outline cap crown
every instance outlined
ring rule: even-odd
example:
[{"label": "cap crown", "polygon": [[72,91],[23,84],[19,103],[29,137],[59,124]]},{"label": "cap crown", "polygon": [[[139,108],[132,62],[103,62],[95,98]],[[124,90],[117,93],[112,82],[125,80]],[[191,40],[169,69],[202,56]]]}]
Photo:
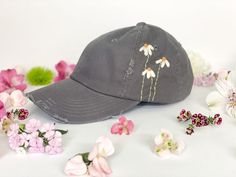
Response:
[{"label": "cap crown", "polygon": [[98,92],[108,95],[132,100],[156,103],[171,103],[179,101],[185,98],[191,92],[193,81],[193,75],[191,65],[188,57],[185,51],[172,35],[157,27],[143,23],[140,23],[135,26],[119,29],[105,34],[90,42],[83,52],[73,73],[71,76],[72,79],[77,81],[89,88]]}]

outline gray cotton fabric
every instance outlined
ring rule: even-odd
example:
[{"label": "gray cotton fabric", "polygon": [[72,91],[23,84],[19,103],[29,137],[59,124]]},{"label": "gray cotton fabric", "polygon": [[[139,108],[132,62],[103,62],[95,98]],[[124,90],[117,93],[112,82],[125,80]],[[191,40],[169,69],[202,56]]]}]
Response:
[{"label": "gray cotton fabric", "polygon": [[160,104],[167,104],[177,102],[182,100],[190,94],[193,83],[193,75],[191,65],[188,57],[185,51],[179,42],[171,35],[158,27],[143,23],[139,23],[135,26],[119,29],[105,34],[92,41],[84,50],[70,78],[35,91],[28,93],[28,97],[40,108],[57,120],[64,123],[86,123],[100,121],[122,113],[134,107],[141,102]]}]

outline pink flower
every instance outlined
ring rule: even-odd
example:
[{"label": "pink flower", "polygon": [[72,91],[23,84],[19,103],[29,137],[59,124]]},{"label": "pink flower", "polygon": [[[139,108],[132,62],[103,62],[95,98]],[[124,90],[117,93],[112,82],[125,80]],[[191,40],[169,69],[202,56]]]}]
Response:
[{"label": "pink flower", "polygon": [[40,128],[41,124],[39,120],[33,119],[29,120],[29,121],[26,125],[26,131],[27,133],[31,133],[36,131]]},{"label": "pink flower", "polygon": [[73,71],[75,67],[75,65],[73,64],[67,64],[65,61],[61,60],[55,67],[58,73],[58,77],[57,75],[54,79],[54,82],[59,82],[57,81],[63,80],[69,77],[70,75]]},{"label": "pink flower", "polygon": [[44,124],[43,125],[40,129],[40,131],[45,133],[44,137],[50,140],[51,139],[53,138],[56,132],[55,131],[55,124],[51,124],[48,123]]},{"label": "pink flower", "polygon": [[10,136],[9,139],[9,145],[12,150],[14,150],[18,149],[21,144],[21,139],[19,135],[17,133],[16,135]]},{"label": "pink flower", "polygon": [[2,101],[0,101],[0,121],[6,114],[6,112],[5,107]]},{"label": "pink flower", "polygon": [[11,124],[7,133],[7,134],[9,137],[17,135],[19,131],[19,125],[17,124]]},{"label": "pink flower", "polygon": [[106,176],[111,174],[112,172],[112,171],[109,166],[105,158],[101,157],[96,157],[88,167],[88,171],[90,176],[95,177],[106,177]]},{"label": "pink flower", "polygon": [[121,135],[124,134],[128,135],[132,132],[134,128],[134,124],[132,120],[128,120],[123,116],[122,115],[119,119],[119,122],[114,124],[111,128],[111,133],[113,134],[117,134]]},{"label": "pink flower", "polygon": [[38,132],[34,132],[36,133],[32,133],[30,138],[29,141],[29,152],[34,153],[43,153],[44,151],[43,139],[39,137],[38,136]]},{"label": "pink flower", "polygon": [[10,94],[6,92],[4,92],[0,93],[0,99],[4,104],[7,110],[8,109],[17,107],[21,107],[25,105],[26,103],[26,98],[23,93],[23,92],[19,90],[15,90]]},{"label": "pink flower", "polygon": [[86,164],[85,164],[81,155],[77,155],[75,156],[68,161],[65,167],[64,171],[66,175],[71,176],[78,176],[83,177],[88,176],[88,173]]},{"label": "pink flower", "polygon": [[47,146],[45,148],[45,152],[51,155],[54,155],[62,152],[62,140],[61,136],[62,136],[60,132],[56,131],[55,132],[54,138],[49,141]]},{"label": "pink flower", "polygon": [[0,92],[7,91],[5,92],[11,93],[12,91],[17,89],[23,91],[25,90],[27,86],[24,82],[24,75],[22,74],[17,74],[16,69],[8,69],[6,70],[2,70],[0,73]]}]

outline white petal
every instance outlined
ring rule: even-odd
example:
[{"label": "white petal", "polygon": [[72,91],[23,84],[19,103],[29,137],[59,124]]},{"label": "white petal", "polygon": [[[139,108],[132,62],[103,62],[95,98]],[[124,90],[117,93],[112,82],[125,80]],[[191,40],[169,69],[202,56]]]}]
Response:
[{"label": "white petal", "polygon": [[160,157],[165,159],[170,158],[171,154],[172,153],[168,150],[170,149],[165,149],[167,150],[162,150],[159,152],[156,153],[160,156]]},{"label": "white petal", "polygon": [[185,147],[185,143],[182,141],[178,141],[177,143],[178,145],[178,149],[177,147],[176,151],[173,152],[178,155],[182,153]]},{"label": "white petal", "polygon": [[140,52],[144,50],[144,49],[143,45],[139,50]]},{"label": "white petal", "polygon": [[228,81],[232,83],[235,88],[236,86],[236,70],[234,70],[230,72],[228,76]]},{"label": "white petal", "polygon": [[151,57],[152,53],[152,52],[150,48],[148,48],[148,52]]},{"label": "white petal", "polygon": [[147,56],[148,56],[149,52],[148,54],[148,49],[145,48],[144,51],[144,55]]},{"label": "white petal", "polygon": [[154,71],[151,71],[151,77],[153,77],[154,79],[155,75]]},{"label": "white petal", "polygon": [[169,130],[165,129],[162,128],[161,130],[161,134],[165,134],[163,135],[168,136],[168,139],[173,139],[173,135],[172,134]]},{"label": "white petal", "polygon": [[225,104],[225,100],[224,97],[219,94],[219,92],[215,91],[214,91],[209,94],[208,95],[206,99],[206,102],[209,108],[212,112],[214,112],[218,113],[223,111],[224,109]]},{"label": "white petal", "polygon": [[143,77],[147,72],[145,69],[142,73]]},{"label": "white petal", "polygon": [[216,80],[215,85],[220,94],[224,97],[228,97],[228,95],[229,91],[234,89],[233,85],[228,81],[223,79],[219,79],[221,80]]},{"label": "white petal", "polygon": [[162,59],[159,59],[158,61],[157,59],[155,63],[158,64],[162,62]]},{"label": "white petal", "polygon": [[149,72],[147,72],[147,78],[148,80],[151,76],[151,73]]},{"label": "white petal", "polygon": [[165,66],[165,62],[162,62],[161,64],[161,68],[163,68]]},{"label": "white petal", "polygon": [[154,141],[157,146],[163,143],[163,139],[161,135],[159,135],[155,137]]},{"label": "white petal", "polygon": [[236,118],[236,107],[235,107],[228,105],[226,107],[226,111],[230,117]]},{"label": "white petal", "polygon": [[170,64],[168,60],[166,60],[166,65],[169,69],[170,65]]},{"label": "white petal", "polygon": [[149,47],[151,50],[155,50],[154,49],[152,45],[149,45]]}]

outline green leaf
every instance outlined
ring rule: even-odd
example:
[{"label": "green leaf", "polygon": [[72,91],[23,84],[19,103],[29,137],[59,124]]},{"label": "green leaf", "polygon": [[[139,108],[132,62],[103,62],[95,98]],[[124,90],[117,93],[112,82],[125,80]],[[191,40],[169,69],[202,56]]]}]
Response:
[{"label": "green leaf", "polygon": [[19,129],[21,133],[24,132],[25,128],[25,124],[19,124]]},{"label": "green leaf", "polygon": [[64,130],[56,129],[54,130],[57,131],[61,133],[63,135],[68,133],[68,130]]}]

